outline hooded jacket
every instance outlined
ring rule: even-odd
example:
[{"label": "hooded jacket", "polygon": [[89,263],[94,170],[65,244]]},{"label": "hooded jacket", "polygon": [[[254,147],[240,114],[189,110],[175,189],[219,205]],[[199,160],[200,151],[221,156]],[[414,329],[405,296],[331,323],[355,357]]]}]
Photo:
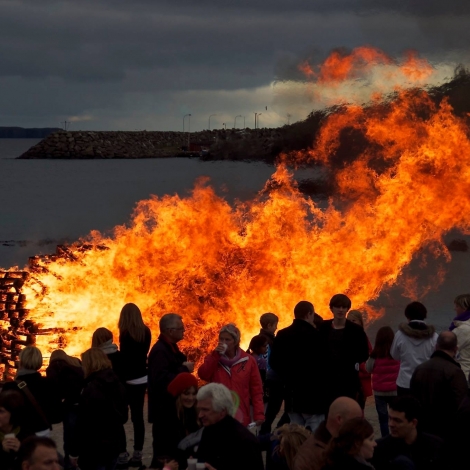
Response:
[{"label": "hooded jacket", "polygon": [[219,362],[220,357],[219,353],[214,351],[205,358],[204,363],[198,368],[198,374],[201,379],[210,382],[220,383],[238,394],[240,401],[239,409],[242,414],[240,421],[246,426],[251,422],[250,415],[250,400],[253,407],[253,417],[255,421],[264,421],[263,387],[260,374],[255,358],[240,349],[240,358],[229,370]]},{"label": "hooded jacket", "polygon": [[400,360],[400,368],[397,380],[397,386],[404,388],[410,388],[410,381],[415,368],[422,363],[429,360],[434,351],[438,336],[433,325],[427,325],[424,321],[412,320],[408,324],[404,323],[399,325],[399,329],[395,335],[391,348],[390,353],[394,360]]},{"label": "hooded jacket", "polygon": [[467,380],[468,380],[470,371],[470,320],[464,321],[460,321],[454,320],[455,327],[452,331],[457,337],[458,346],[459,350],[459,354],[458,361]]}]

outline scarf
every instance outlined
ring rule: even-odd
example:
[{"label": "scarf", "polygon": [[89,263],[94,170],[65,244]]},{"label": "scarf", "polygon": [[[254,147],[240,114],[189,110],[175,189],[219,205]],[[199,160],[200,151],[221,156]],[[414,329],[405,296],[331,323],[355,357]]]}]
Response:
[{"label": "scarf", "polygon": [[14,427],[10,432],[5,433],[2,431],[0,431],[0,442],[3,442],[4,439],[6,434],[15,434],[15,437],[18,436],[18,435],[20,431],[20,427],[18,425],[15,429]]},{"label": "scarf", "polygon": [[241,350],[238,346],[234,357],[230,359],[225,354],[220,356],[219,361],[222,365],[230,369],[240,358],[241,354]]},{"label": "scarf", "polygon": [[454,323],[454,321],[466,321],[470,319],[470,310],[466,310],[468,311],[463,312],[455,317],[452,322],[449,328],[449,331],[451,331],[455,329],[456,327]]},{"label": "scarf", "polygon": [[118,348],[116,344],[112,343],[112,340],[108,340],[100,345],[99,347],[106,355],[114,353],[118,351]]}]

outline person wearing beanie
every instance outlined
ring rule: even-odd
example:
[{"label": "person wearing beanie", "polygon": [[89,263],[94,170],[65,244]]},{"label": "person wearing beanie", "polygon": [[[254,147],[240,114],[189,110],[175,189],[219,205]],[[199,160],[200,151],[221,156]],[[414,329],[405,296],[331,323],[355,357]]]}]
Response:
[{"label": "person wearing beanie", "polygon": [[[240,347],[240,331],[234,324],[230,323],[222,327],[219,333],[219,341],[217,347],[204,359],[204,363],[199,367],[198,372],[200,379],[209,382],[221,383],[238,395],[240,402],[235,418],[246,426],[253,421],[260,425],[264,420],[263,387],[259,370],[256,361],[253,356],[243,351]],[[250,411],[250,402],[253,408],[253,417]]]},{"label": "person wearing beanie", "polygon": [[168,460],[174,460],[179,463],[179,468],[185,468],[187,459],[194,454],[193,446],[199,443],[200,435],[195,440],[189,437],[188,441],[192,444],[190,448],[186,448],[179,445],[182,440],[186,438],[195,434],[201,427],[197,417],[196,403],[197,403],[196,397],[198,389],[198,381],[196,377],[188,372],[181,372],[168,385],[167,390],[174,399],[174,405],[171,416],[166,421],[161,423],[165,430],[167,446],[164,456],[158,456],[160,460],[164,457]]}]

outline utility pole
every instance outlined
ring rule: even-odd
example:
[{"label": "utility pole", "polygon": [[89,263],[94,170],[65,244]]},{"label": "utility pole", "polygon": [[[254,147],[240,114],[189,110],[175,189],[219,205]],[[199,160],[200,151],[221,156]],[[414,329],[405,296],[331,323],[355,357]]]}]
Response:
[{"label": "utility pole", "polygon": [[287,122],[288,126],[290,123],[291,114],[287,113],[288,124]]},{"label": "utility pole", "polygon": [[64,130],[67,131],[67,125],[70,125],[70,122],[69,122],[65,120],[66,121],[64,121],[60,123],[64,125]]},{"label": "utility pole", "polygon": [[235,115],[234,124],[234,128],[236,128],[236,121],[238,117],[243,117],[241,115],[237,115],[236,117]]}]

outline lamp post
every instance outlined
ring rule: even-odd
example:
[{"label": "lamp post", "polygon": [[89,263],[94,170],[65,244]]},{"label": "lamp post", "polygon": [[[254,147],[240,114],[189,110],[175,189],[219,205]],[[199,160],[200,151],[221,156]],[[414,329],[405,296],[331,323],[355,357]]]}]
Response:
[{"label": "lamp post", "polygon": [[212,117],[218,115],[216,114],[211,114],[209,117],[208,129],[211,130],[210,122],[211,118]]},{"label": "lamp post", "polygon": [[257,113],[257,117],[258,115],[257,120],[257,128],[259,128],[259,116],[263,115],[261,114],[263,113]]},{"label": "lamp post", "polygon": [[236,128],[236,119],[239,117],[243,117],[241,115],[237,115],[236,117],[235,115],[234,124],[234,128]]},{"label": "lamp post", "polygon": [[223,125],[225,131],[226,129],[226,123],[221,124]]},{"label": "lamp post", "polygon": [[184,124],[186,116],[187,118],[188,116],[188,152],[190,148],[190,120],[191,114],[185,114],[183,118],[183,134],[185,130]]},{"label": "lamp post", "polygon": [[246,129],[245,120],[245,116],[243,116],[244,124],[244,129]]}]

